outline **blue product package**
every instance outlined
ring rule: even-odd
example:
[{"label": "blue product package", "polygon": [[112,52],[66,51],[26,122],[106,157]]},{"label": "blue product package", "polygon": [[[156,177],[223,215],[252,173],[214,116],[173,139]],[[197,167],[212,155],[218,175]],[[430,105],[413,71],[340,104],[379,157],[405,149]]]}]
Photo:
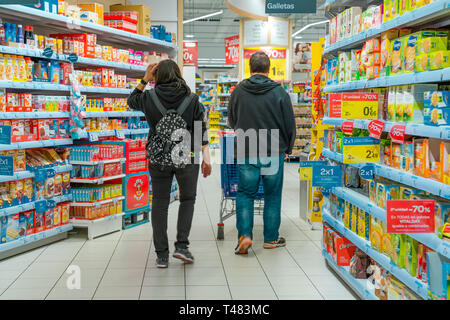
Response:
[{"label": "blue product package", "polygon": [[0,217],[0,243],[5,243],[6,241],[6,231],[8,223],[8,216],[2,216],[4,217]]},{"label": "blue product package", "polygon": [[435,108],[450,108],[450,91],[428,91],[424,92],[424,107]]},{"label": "blue product package", "polygon": [[59,121],[58,119],[54,119],[49,121],[49,138],[51,139],[55,139],[59,138]]},{"label": "blue product package", "polygon": [[49,64],[49,80],[50,82],[59,84],[60,82],[60,63],[57,61],[52,60]]}]

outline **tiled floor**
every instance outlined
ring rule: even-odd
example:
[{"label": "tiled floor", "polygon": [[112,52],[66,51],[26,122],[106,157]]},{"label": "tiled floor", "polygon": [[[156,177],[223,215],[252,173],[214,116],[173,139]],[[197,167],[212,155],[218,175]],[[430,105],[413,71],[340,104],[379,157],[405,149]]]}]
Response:
[{"label": "tiled floor", "polygon": [[[320,251],[321,231],[312,231],[298,216],[298,164],[288,164],[285,173],[281,235],[287,239],[287,247],[266,251],[262,247],[262,216],[255,216],[254,245],[248,256],[236,256],[233,250],[236,244],[235,217],[225,221],[225,241],[216,241],[217,226],[220,198],[220,171],[218,166],[214,166],[214,175],[206,179],[200,178],[196,208],[191,234],[191,248],[196,260],[195,264],[186,266],[171,258],[169,269],[155,269],[155,255],[151,243],[152,230],[149,224],[104,236],[91,241],[86,240],[86,235],[82,230],[70,235],[68,239],[20,255],[0,262],[0,299],[356,299],[326,266]],[[175,231],[178,203],[171,204],[169,218],[169,238],[172,243],[176,235]],[[67,285],[73,283],[73,275],[66,272],[69,266],[79,267],[81,274],[81,289],[69,289]]]}]

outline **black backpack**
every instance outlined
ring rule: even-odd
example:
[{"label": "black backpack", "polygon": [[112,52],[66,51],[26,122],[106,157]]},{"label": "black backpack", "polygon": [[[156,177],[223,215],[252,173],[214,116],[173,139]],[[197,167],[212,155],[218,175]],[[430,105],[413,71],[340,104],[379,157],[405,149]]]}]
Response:
[{"label": "black backpack", "polygon": [[184,168],[189,163],[190,151],[190,145],[189,141],[185,141],[184,137],[187,132],[187,124],[182,115],[190,105],[194,95],[192,94],[186,97],[177,109],[166,109],[161,103],[154,89],[149,91],[150,96],[163,117],[157,122],[155,129],[150,131],[149,139],[147,145],[147,154],[150,164],[158,166],[162,169],[166,167],[177,168]]}]

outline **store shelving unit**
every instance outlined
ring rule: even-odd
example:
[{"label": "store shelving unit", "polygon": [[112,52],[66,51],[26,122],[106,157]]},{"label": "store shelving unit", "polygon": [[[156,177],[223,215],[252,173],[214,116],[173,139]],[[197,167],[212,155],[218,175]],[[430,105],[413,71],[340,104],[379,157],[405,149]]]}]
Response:
[{"label": "store shelving unit", "polygon": [[118,44],[122,46],[130,46],[141,49],[149,50],[149,49],[167,53],[174,55],[177,50],[176,44],[171,43],[141,35],[128,32],[93,23],[88,22],[46,12],[42,10],[27,7],[25,11],[22,5],[1,5],[0,7],[3,17],[15,20],[23,21],[24,20],[28,21],[33,25],[58,30],[67,31],[68,29],[80,32],[95,33],[104,40],[108,42]]},{"label": "store shelving unit", "polygon": [[[0,183],[3,182],[13,181],[18,180],[30,178],[34,178],[35,176],[35,172],[26,170],[28,171],[24,171],[16,172],[11,176],[0,176]],[[59,166],[55,166],[50,169],[54,169],[56,173],[66,172],[72,170],[72,166],[70,165],[61,165]]]},{"label": "store shelving unit", "polygon": [[293,105],[294,113],[297,129],[296,133],[297,135],[292,154],[289,158],[291,159],[295,158],[299,158],[301,153],[303,149],[306,145],[307,141],[311,139],[312,115],[312,105],[307,103],[303,103],[301,104],[297,104]]},{"label": "store shelving unit", "polygon": [[[30,203],[26,203],[19,205],[13,206],[6,208],[0,209],[0,217],[4,216],[8,216],[27,211],[35,209],[35,203],[37,202],[28,202]],[[72,196],[70,193],[69,195],[65,195],[56,197],[54,197],[50,200],[52,200],[57,204],[63,202],[70,201],[72,200]],[[0,250],[3,245],[4,244],[0,244]]]},{"label": "store shelving unit", "polygon": [[104,217],[92,220],[82,219],[77,219],[71,218],[70,221],[74,227],[83,228],[87,228],[88,234],[88,239],[91,240],[99,236],[118,231],[122,230],[122,217],[124,216],[124,212]]},{"label": "store shelving unit", "polygon": [[[325,47],[324,52],[326,58],[335,57],[341,52],[353,49],[360,49],[367,40],[380,36],[384,32],[395,28],[416,27],[436,29],[446,27],[450,24],[450,0],[438,0],[437,1],[401,15],[378,26],[351,36]],[[323,221],[351,242],[423,299],[429,299],[429,285],[414,277],[406,270],[395,265],[388,256],[372,248],[371,243],[345,227],[343,223],[331,215],[327,207],[323,205],[322,212]],[[333,85],[325,85],[323,91],[328,93],[349,91],[405,85],[427,83],[440,83],[450,81],[450,68],[436,70],[387,76],[369,80],[350,81]],[[382,177],[404,185],[428,192],[444,199],[450,200],[450,186],[438,181],[393,168],[379,163],[371,163],[374,168],[374,175]],[[383,222],[387,222],[387,211],[370,202],[370,198],[354,189],[343,187],[333,187],[330,192],[337,197],[344,200]],[[422,124],[391,122],[383,120],[385,124],[383,131],[389,133],[393,126],[399,124],[405,125],[405,135],[446,140],[450,140],[450,126],[434,127]],[[411,233],[406,234],[446,258],[450,258],[450,243],[441,239],[434,233]],[[365,1],[343,0],[327,0],[325,4],[327,17],[334,17],[345,9],[354,6],[366,8],[375,2],[371,0]],[[352,121],[354,128],[367,130],[371,120],[359,119],[347,119],[324,117],[323,124],[340,128],[345,121]],[[332,164],[343,165],[343,154],[335,152],[325,148],[320,154]],[[344,268],[337,268],[329,254],[324,252],[325,259],[341,278],[348,282],[349,272]],[[369,293],[357,285],[351,284],[355,279],[350,276],[350,284],[355,291],[364,299],[370,299]],[[367,163],[346,164],[356,168],[361,168],[369,164]]]},{"label": "store shelving unit", "polygon": [[[376,163],[372,165],[374,165],[376,175],[401,183],[415,188],[420,189],[443,198],[450,200],[450,186],[438,181],[426,178],[396,169],[380,164]],[[343,163],[343,155],[338,153],[333,152],[325,148],[322,153],[324,157],[328,158],[338,162]],[[349,164],[352,166],[359,168],[365,166],[365,164]]]},{"label": "store shelving unit", "polygon": [[322,216],[324,221],[349,240],[361,250],[377,262],[384,268],[405,284],[411,289],[424,299],[427,299],[428,293],[428,285],[421,281],[410,275],[406,269],[402,269],[391,263],[390,258],[372,248],[370,242],[360,237],[348,229],[340,222],[334,218],[333,218],[325,209]]},{"label": "store shelving unit", "polygon": [[[100,43],[117,45],[122,48],[129,46],[136,50],[149,51],[149,50],[166,53],[170,56],[175,56],[177,52],[177,45],[171,42],[167,42],[101,25],[78,20],[32,8],[19,5],[0,5],[0,16],[4,21],[21,23],[25,20],[28,24],[32,25],[45,34],[60,32],[95,33]],[[73,86],[46,82],[32,82],[0,81],[0,88],[19,90],[39,94],[69,95]],[[82,57],[77,57],[74,67],[103,67],[112,68],[128,76],[137,78],[145,73],[146,67],[142,66]],[[44,50],[4,46],[0,46],[0,53],[39,58],[64,62],[70,62],[69,55],[59,54],[53,52],[51,56],[44,55]],[[74,141],[70,139],[57,139],[53,140],[19,142],[6,145],[0,145],[0,151],[72,145]],[[40,119],[69,118],[71,113],[55,112],[43,112],[15,113],[10,112],[0,114],[0,119]],[[97,97],[128,96],[133,89],[125,88],[113,88],[80,86],[81,93]],[[113,218],[103,219],[95,222],[95,230],[92,234],[98,235],[101,230],[121,229],[123,214],[118,214]],[[148,134],[148,129],[123,129],[98,132],[96,137],[121,137]],[[113,111],[109,112],[88,112],[86,117],[115,117],[119,118],[134,117],[143,117],[144,113],[131,111],[119,112]],[[57,234],[56,231],[39,233],[39,237],[51,237],[44,241],[33,240],[34,248],[39,243],[45,244],[50,242],[50,238],[61,238],[66,234],[69,227],[57,229],[65,231]],[[19,213],[34,208],[34,202],[0,210],[0,215]],[[126,175],[122,174],[111,177],[104,177],[96,179],[71,179],[71,182],[93,183],[97,184],[114,179],[120,179]],[[34,173],[30,171],[16,173],[12,176],[0,176],[0,182],[34,177]],[[24,244],[35,238],[31,236],[20,240],[0,245],[0,252],[4,248],[21,247],[25,248]],[[57,201],[72,201],[71,195],[52,199]],[[90,139],[89,134],[85,131],[78,137],[82,139]],[[77,221],[74,225],[79,226],[84,223]],[[70,170],[70,165],[64,168]],[[119,159],[123,163],[124,159]]]},{"label": "store shelving unit", "polygon": [[361,299],[370,300],[379,300],[377,296],[373,292],[373,290],[367,289],[368,283],[367,279],[357,279],[352,276],[349,271],[347,267],[337,265],[332,258],[331,255],[324,250],[322,250],[326,262],[337,274],[341,275],[341,277],[348,286],[353,289],[353,290]]},{"label": "store shelving unit", "polygon": [[17,240],[5,243],[0,245],[0,260],[40,247],[51,243],[57,241],[67,238],[68,231],[72,231],[73,227],[71,224],[67,224],[52,229],[30,235]]},{"label": "store shelving unit", "polygon": [[[438,127],[421,124],[409,123],[404,123],[405,127],[405,135],[411,135],[432,138],[442,139],[446,139],[450,138],[450,126],[440,126]],[[353,127],[361,129],[368,129],[368,126],[371,120],[359,119],[347,119],[335,118],[323,117],[323,123],[325,124],[337,126],[341,126],[343,122],[348,121],[353,121]],[[390,132],[391,128],[397,123],[393,122],[386,121],[383,130],[385,132]]]}]

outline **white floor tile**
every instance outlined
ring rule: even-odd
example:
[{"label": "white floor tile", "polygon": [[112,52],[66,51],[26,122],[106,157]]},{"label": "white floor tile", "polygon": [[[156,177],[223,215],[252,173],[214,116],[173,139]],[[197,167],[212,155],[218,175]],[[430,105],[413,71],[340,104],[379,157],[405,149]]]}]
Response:
[{"label": "white floor tile", "polygon": [[90,300],[93,298],[96,288],[97,287],[83,287],[79,289],[73,289],[71,290],[65,287],[55,287],[48,295],[46,299],[47,300]]},{"label": "white floor tile", "polygon": [[0,300],[42,300],[46,297],[50,290],[50,288],[26,288],[24,289],[9,289],[4,292],[0,297]]},{"label": "white floor tile", "polygon": [[186,299],[189,300],[227,300],[231,299],[230,292],[228,286],[186,286]]},{"label": "white floor tile", "polygon": [[100,285],[97,290],[93,298],[95,300],[138,300],[141,289],[141,286],[104,286]]},{"label": "white floor tile", "polygon": [[170,298],[172,300],[184,300],[186,296],[185,291],[185,286],[149,286],[147,287],[143,287],[140,296],[140,300],[165,300]]}]

